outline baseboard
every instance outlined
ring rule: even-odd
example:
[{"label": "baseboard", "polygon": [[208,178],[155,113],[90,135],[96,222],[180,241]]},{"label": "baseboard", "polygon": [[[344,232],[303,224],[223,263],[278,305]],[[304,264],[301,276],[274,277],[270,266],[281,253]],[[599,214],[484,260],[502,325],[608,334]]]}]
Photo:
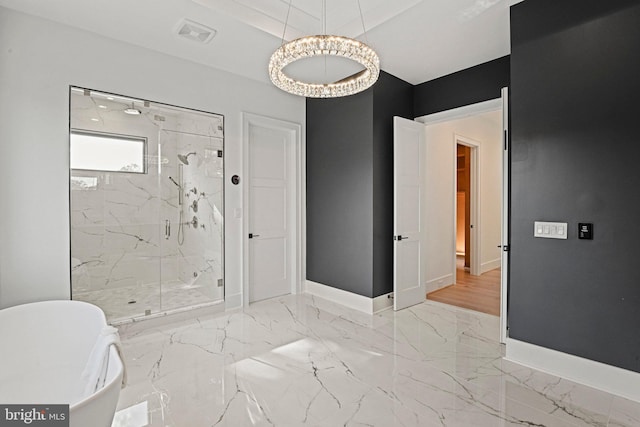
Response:
[{"label": "baseboard", "polygon": [[501,258],[500,258],[484,263],[481,264],[481,274],[501,267]]},{"label": "baseboard", "polygon": [[375,298],[370,298],[322,284],[308,280],[305,281],[305,292],[347,307],[355,310],[369,314],[374,314],[392,307],[392,299],[388,297],[389,293]]},{"label": "baseboard", "polygon": [[450,274],[443,276],[430,280],[426,282],[425,289],[427,294],[434,291],[438,290],[453,284],[454,279],[453,278],[453,274]]},{"label": "baseboard", "polygon": [[523,365],[564,378],[588,386],[602,390],[640,403],[640,373],[635,372],[550,349],[508,338],[506,342],[506,354],[505,359]]}]

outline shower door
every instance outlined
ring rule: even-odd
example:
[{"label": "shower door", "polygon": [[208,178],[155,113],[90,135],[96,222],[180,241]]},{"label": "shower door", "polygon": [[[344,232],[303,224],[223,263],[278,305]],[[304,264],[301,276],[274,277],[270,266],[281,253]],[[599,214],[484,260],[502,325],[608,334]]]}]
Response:
[{"label": "shower door", "polygon": [[224,300],[223,252],[224,237],[223,200],[223,155],[223,116],[179,109],[166,109],[163,113],[162,125],[159,135],[159,151],[161,155],[160,189],[163,202],[161,213],[165,226],[163,230],[161,266],[161,306],[163,311],[188,308]]}]

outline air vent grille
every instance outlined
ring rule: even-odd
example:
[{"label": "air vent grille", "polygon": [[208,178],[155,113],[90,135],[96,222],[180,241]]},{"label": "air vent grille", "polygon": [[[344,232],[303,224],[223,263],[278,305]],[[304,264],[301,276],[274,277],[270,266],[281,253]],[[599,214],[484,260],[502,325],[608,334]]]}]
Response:
[{"label": "air vent grille", "polygon": [[211,41],[216,34],[216,30],[185,18],[180,21],[177,26],[176,33],[180,36],[190,40],[202,43],[207,43]]}]

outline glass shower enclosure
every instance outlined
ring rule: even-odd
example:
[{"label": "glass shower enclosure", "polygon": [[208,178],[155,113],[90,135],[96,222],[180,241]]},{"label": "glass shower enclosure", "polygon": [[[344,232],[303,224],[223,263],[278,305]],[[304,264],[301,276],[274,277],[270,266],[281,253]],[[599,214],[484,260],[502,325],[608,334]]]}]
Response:
[{"label": "glass shower enclosure", "polygon": [[219,303],[224,300],[224,119],[221,115],[201,112],[72,86],[70,90],[70,207],[72,299],[90,302],[102,308],[111,324]]}]

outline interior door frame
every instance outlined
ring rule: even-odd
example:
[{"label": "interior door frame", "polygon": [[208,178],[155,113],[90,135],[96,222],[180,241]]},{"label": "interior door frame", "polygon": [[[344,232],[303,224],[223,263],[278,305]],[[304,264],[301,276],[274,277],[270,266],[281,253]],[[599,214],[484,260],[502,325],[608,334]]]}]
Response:
[{"label": "interior door frame", "polygon": [[[242,306],[247,307],[249,303],[249,287],[250,283],[249,260],[249,213],[251,208],[249,194],[250,190],[249,167],[249,155],[250,149],[249,132],[250,126],[255,126],[288,131],[291,136],[288,146],[288,159],[291,175],[289,182],[289,194],[294,199],[290,201],[289,220],[290,239],[292,246],[290,253],[290,260],[291,294],[301,293],[303,280],[306,275],[305,230],[306,205],[305,200],[305,146],[302,141],[302,125],[300,124],[246,112],[241,112],[242,126],[242,166],[240,176],[240,180],[242,195],[242,207],[235,210],[235,218],[242,218],[242,293]],[[230,180],[233,174],[229,174]]]},{"label": "interior door frame", "polygon": [[[479,192],[480,188],[481,146],[480,142],[456,133],[454,136],[454,160],[457,160],[457,155],[456,148],[458,144],[467,146],[471,148],[470,174],[471,188],[471,196],[470,200],[471,208],[470,219],[472,227],[470,234],[471,246],[470,274],[477,276],[481,274],[481,233],[480,202]],[[457,201],[456,197],[457,191],[457,169],[455,166],[453,172],[454,176],[453,183],[454,205],[453,209],[454,215],[454,224],[453,231],[454,251],[453,258],[454,258],[452,275],[453,279],[453,283],[456,283],[457,273],[456,263],[457,257],[455,252],[457,232],[457,225],[456,221],[457,209]],[[457,165],[456,161],[453,166]]]},{"label": "interior door frame", "polygon": [[502,156],[502,208],[501,223],[502,227],[501,234],[501,277],[500,338],[500,342],[505,344],[508,337],[508,300],[509,278],[510,222],[510,146],[509,113],[509,91],[508,87],[501,88],[502,116],[502,141],[503,145]]},{"label": "interior door frame", "polygon": [[508,189],[510,182],[508,151],[509,126],[508,119],[508,88],[502,88],[500,97],[493,99],[448,110],[415,118],[416,121],[429,125],[467,117],[487,112],[502,110],[502,124],[503,154],[502,174],[503,179],[502,206],[502,231],[501,243],[503,250],[501,257],[501,281],[500,292],[501,296],[500,307],[500,342],[505,343],[508,336],[508,257],[509,251],[504,251],[504,247],[509,241],[509,193]]}]

